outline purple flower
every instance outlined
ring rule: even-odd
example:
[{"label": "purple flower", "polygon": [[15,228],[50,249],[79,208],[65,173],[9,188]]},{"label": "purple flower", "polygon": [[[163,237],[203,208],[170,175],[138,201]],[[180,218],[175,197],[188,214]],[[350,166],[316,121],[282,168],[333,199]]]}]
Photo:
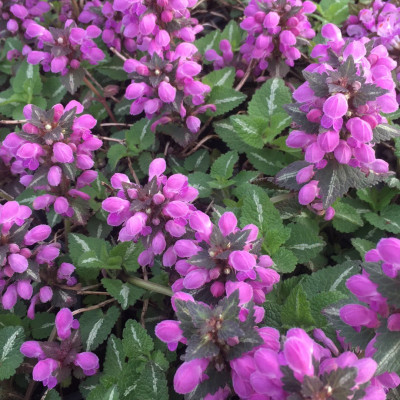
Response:
[{"label": "purple flower", "polygon": [[181,394],[185,394],[189,393],[194,390],[197,386],[203,379],[203,374],[208,364],[208,359],[196,359],[191,361],[182,363],[177,370],[174,377],[174,389],[177,393]]},{"label": "purple flower", "polygon": [[72,329],[78,329],[79,323],[73,316],[72,312],[68,308],[63,308],[58,312],[56,316],[55,323],[57,331],[58,336],[62,339],[66,339],[70,337]]},{"label": "purple flower", "polygon": [[42,382],[44,386],[46,386],[50,389],[55,387],[57,384],[57,379],[53,376],[53,372],[59,367],[58,363],[56,360],[49,358],[45,358],[47,359],[41,360],[37,363],[33,369],[32,375],[34,380],[37,381]]},{"label": "purple flower", "polygon": [[83,371],[86,376],[91,376],[95,374],[99,368],[99,360],[97,356],[93,353],[91,352],[81,352],[83,353],[78,353],[75,358],[74,363],[75,365],[80,367]]}]

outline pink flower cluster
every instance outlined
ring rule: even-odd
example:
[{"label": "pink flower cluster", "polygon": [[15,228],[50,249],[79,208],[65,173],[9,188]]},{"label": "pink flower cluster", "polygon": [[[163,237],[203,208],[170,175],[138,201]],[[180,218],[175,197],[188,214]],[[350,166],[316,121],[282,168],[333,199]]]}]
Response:
[{"label": "pink flower cluster", "polygon": [[[358,398],[366,400],[385,399],[387,390],[397,385],[385,375],[375,376],[377,364],[371,357],[359,358],[353,353],[348,351],[341,354],[333,342],[319,329],[314,329],[314,340],[303,330],[299,328],[290,329],[281,344],[279,331],[270,327],[253,327],[260,339],[260,343],[241,355],[229,360],[229,350],[241,345],[239,337],[231,337],[225,333],[223,311],[221,311],[220,317],[216,318],[211,314],[204,324],[198,326],[200,338],[207,335],[207,340],[223,348],[228,359],[223,359],[218,351],[215,356],[195,358],[190,352],[189,357],[177,370],[174,379],[174,390],[181,394],[195,393],[199,385],[208,383],[214,367],[218,374],[227,369],[231,377],[232,389],[227,382],[219,382],[221,386],[203,398],[209,400],[226,400],[233,392],[242,400],[279,400],[292,398],[296,393],[300,395],[303,391],[302,385],[313,391],[315,398],[325,398],[324,395],[333,395],[343,389],[344,381],[339,379],[340,374],[346,377],[346,399]],[[185,337],[184,331],[188,329],[186,318],[181,321],[163,321],[156,326],[156,334],[159,339],[166,343],[171,351],[176,350],[179,342],[190,345],[190,338]],[[178,292],[172,298],[172,307],[176,310],[175,302],[179,299],[185,302],[194,302],[193,298],[186,293]],[[238,320],[245,321],[248,310],[243,315],[241,308]],[[256,316],[253,322],[258,323],[261,319]],[[318,380],[317,386],[310,384]],[[351,374],[352,381],[347,374]]]},{"label": "pink flower cluster", "polygon": [[176,280],[172,287],[173,291],[190,290],[205,290],[209,292],[216,298],[229,295],[236,290],[239,290],[240,305],[253,300],[258,304],[262,304],[265,300],[265,295],[271,291],[280,278],[278,273],[272,268],[273,262],[268,255],[259,255],[260,242],[257,238],[259,229],[254,225],[250,224],[241,229],[237,228],[237,219],[233,213],[227,212],[222,215],[218,222],[218,226],[212,224],[208,215],[200,211],[195,211],[190,214],[188,221],[196,239],[181,239],[176,242],[171,251],[166,252],[163,262],[164,266],[175,266],[176,271],[181,275],[181,279]]},{"label": "pink flower cluster", "polygon": [[137,48],[135,40],[133,38],[124,36],[124,27],[122,21],[124,15],[120,12],[115,10],[113,6],[113,2],[97,0],[92,0],[94,1],[85,2],[83,9],[78,18],[79,22],[86,24],[93,24],[102,27],[102,41],[109,47],[113,47],[119,51],[123,50],[130,52],[134,52]]},{"label": "pink flower cluster", "polygon": [[99,368],[99,359],[93,352],[80,352],[82,347],[80,337],[78,332],[79,324],[78,320],[74,319],[72,312],[68,308],[63,308],[57,314],[55,320],[55,325],[57,330],[57,334],[61,342],[46,342],[28,341],[23,343],[20,350],[22,354],[29,358],[34,358],[39,359],[33,369],[33,380],[41,382],[50,389],[61,383],[71,377],[71,371],[76,378],[81,379],[85,376],[91,376],[95,374]]},{"label": "pink flower cluster", "polygon": [[[328,24],[322,27],[322,36],[327,39],[327,44],[317,44],[310,55],[320,59],[319,63],[309,65],[305,70],[306,82],[296,89],[292,96],[297,102],[296,107],[304,116],[303,120],[294,118],[294,123],[300,128],[291,132],[286,142],[287,146],[293,148],[300,148],[304,151],[305,159],[310,165],[300,170],[296,178],[298,184],[304,184],[299,193],[299,202],[304,205],[311,204],[318,211],[322,210],[319,193],[318,180],[312,180],[316,171],[326,167],[328,163],[336,162],[360,169],[367,175],[371,173],[381,174],[389,171],[387,161],[375,158],[374,143],[380,139],[374,136],[374,128],[388,122],[382,113],[391,113],[399,108],[396,100],[395,85],[391,73],[396,64],[389,56],[386,48],[382,45],[372,47],[373,43],[366,38],[358,41],[345,42],[338,27],[332,24]],[[334,215],[331,209],[327,214],[328,219]]]},{"label": "pink flower cluster", "polygon": [[[390,302],[390,292],[385,295],[378,291],[379,284],[372,281],[367,271],[363,270],[362,275],[355,275],[348,279],[346,283],[347,288],[357,297],[360,302],[367,304],[367,306],[360,304],[350,304],[343,306],[340,310],[340,318],[347,324],[359,330],[364,326],[368,328],[377,329],[385,321],[388,331],[393,331],[400,332],[400,311]],[[366,261],[375,263],[382,262],[382,270],[384,275],[394,280],[397,278],[400,267],[400,240],[396,238],[384,238],[379,241],[376,248],[366,253],[365,258]]]},{"label": "pink flower cluster", "polygon": [[294,61],[300,58],[301,54],[298,48],[302,40],[314,38],[315,33],[305,14],[314,12],[316,7],[311,1],[293,0],[284,0],[280,1],[266,0],[251,0],[246,8],[244,12],[245,16],[244,20],[240,23],[241,28],[248,32],[247,39],[241,48],[241,52],[245,61],[249,64],[252,60],[256,60],[259,71],[265,70],[268,66],[270,61],[284,59],[286,64],[290,66],[294,66]]},{"label": "pink flower cluster", "polygon": [[[314,398],[328,398],[343,389],[344,382],[336,383],[334,377],[350,368],[355,369],[355,373],[353,385],[346,386],[347,390],[346,399],[358,398],[366,400],[382,400],[386,398],[386,392],[388,388],[378,377],[374,377],[378,365],[371,357],[359,358],[352,352],[344,352],[340,354],[334,343],[319,329],[314,330],[315,341],[303,330],[299,328],[293,328],[288,331],[282,345],[279,341],[279,332],[272,328],[260,328],[265,343],[241,357],[231,362],[233,387],[240,399],[275,400],[287,399],[303,393],[301,384],[309,383],[306,387],[313,392]],[[356,396],[358,389],[366,392],[362,397]],[[313,381],[320,381],[315,386],[310,383],[309,377],[313,377]],[[333,379],[328,379],[331,372]]]},{"label": "pink flower cluster", "polygon": [[138,50],[147,52],[152,56],[154,52],[161,56],[164,51],[169,51],[174,39],[186,42],[193,42],[197,33],[203,30],[203,28],[196,19],[190,17],[190,8],[196,5],[197,0],[155,0],[150,2],[142,0],[114,0],[113,5],[114,10],[122,13],[123,36],[134,41]]},{"label": "pink flower cluster", "polygon": [[8,33],[15,34],[19,31],[20,28],[25,29],[33,22],[33,19],[40,18],[52,8],[46,1],[36,0],[27,0],[23,1],[15,0],[4,0],[0,2],[0,16],[2,21],[6,22],[6,29]]},{"label": "pink flower cluster", "polygon": [[[30,208],[24,205],[20,205],[15,201],[9,201],[0,206],[0,225],[1,229],[0,238],[0,291],[1,303],[4,309],[9,310],[13,308],[17,301],[18,297],[25,300],[30,300],[34,292],[33,281],[40,282],[39,266],[45,264],[52,265],[53,261],[59,256],[59,245],[55,244],[46,244],[42,243],[51,235],[51,228],[47,225],[37,225],[30,229],[29,228],[32,221],[30,218],[32,212]],[[42,286],[35,296],[43,302],[49,301],[52,296],[52,289],[48,286]],[[33,319],[34,315],[34,310],[30,308],[28,311],[28,317]]]},{"label": "pink flower cluster", "polygon": [[164,159],[159,158],[152,161],[149,167],[149,183],[143,186],[132,183],[125,174],[115,173],[111,179],[111,186],[118,190],[116,197],[111,197],[103,201],[102,206],[104,210],[110,213],[107,220],[108,224],[112,226],[123,226],[119,234],[119,241],[136,241],[142,239],[145,249],[140,255],[138,260],[140,265],[144,266],[153,264],[154,255],[162,255],[167,247],[164,258],[173,251],[171,246],[177,239],[186,233],[187,218],[196,209],[191,203],[198,195],[198,191],[189,185],[187,177],[180,174],[175,174],[168,177],[163,174],[166,168],[166,164]]},{"label": "pink flower cluster", "polygon": [[361,9],[357,15],[351,15],[345,23],[345,29],[348,36],[352,38],[359,39],[366,37],[372,37],[378,44],[382,44],[390,51],[397,52],[400,42],[399,36],[400,32],[400,8],[393,4],[392,3],[380,0],[376,0],[367,8]]},{"label": "pink flower cluster", "polygon": [[[184,362],[177,370],[174,379],[174,388],[177,393],[184,394],[192,392],[200,383],[208,380],[209,376],[204,372],[208,369],[221,372],[229,366],[229,351],[241,346],[241,342],[250,336],[257,342],[261,342],[263,335],[268,328],[257,328],[254,324],[260,323],[264,316],[264,309],[260,307],[254,307],[248,303],[243,304],[239,297],[239,307],[232,307],[228,305],[229,315],[220,303],[214,307],[209,306],[202,303],[196,303],[190,294],[182,292],[176,292],[172,298],[172,307],[179,315],[179,305],[188,304],[199,305],[207,316],[204,321],[200,321],[203,313],[199,313],[195,323],[196,329],[195,337],[200,340],[199,344],[209,342],[210,346],[209,351],[210,357],[197,357],[191,354],[187,354]],[[166,320],[158,324],[155,331],[157,338],[166,343],[171,351],[176,350],[179,342],[190,345],[191,337],[185,337],[183,321]],[[230,392],[229,387],[223,387],[215,394],[208,394],[204,399],[211,400],[226,399]],[[243,332],[236,323],[246,323],[248,332]],[[230,327],[237,325],[238,330],[227,329],[225,325],[227,319]],[[221,302],[230,302],[229,296]],[[224,382],[220,382],[222,386],[226,386]],[[192,311],[195,315],[196,306]],[[239,315],[233,315],[237,310]],[[188,331],[193,334],[192,330]]]},{"label": "pink flower cluster", "polygon": [[[94,165],[93,152],[101,147],[102,141],[92,134],[91,129],[96,125],[96,121],[90,114],[85,114],[75,117],[83,112],[83,105],[73,100],[67,104],[65,108],[60,104],[55,105],[50,111],[46,112],[32,105],[24,107],[24,114],[28,121],[23,127],[23,132],[11,133],[4,140],[1,147],[1,156],[6,163],[10,163],[12,173],[20,176],[20,181],[24,186],[31,187],[36,190],[43,190],[48,193],[36,197],[32,205],[35,210],[46,209],[53,204],[55,212],[60,215],[70,217],[74,215],[74,204],[78,199],[89,200],[90,196],[78,189],[88,185],[96,179],[98,172],[91,169]],[[76,179],[78,170],[83,171]]]},{"label": "pink flower cluster", "polygon": [[139,60],[133,59],[126,60],[124,66],[125,71],[131,74],[133,80],[126,90],[125,97],[130,100],[134,100],[130,109],[131,114],[136,115],[145,112],[147,118],[160,117],[152,126],[153,131],[158,124],[166,124],[170,122],[185,120],[186,126],[192,134],[198,132],[201,122],[197,115],[205,112],[209,109],[216,111],[214,105],[203,105],[206,94],[210,92],[211,88],[194,78],[201,72],[202,67],[193,57],[197,52],[196,46],[190,43],[180,43],[174,51],[168,51],[163,55],[154,54],[150,60],[148,55]]},{"label": "pink flower cluster", "polygon": [[236,77],[240,79],[244,76],[245,72],[246,66],[245,62],[241,58],[241,57],[234,53],[232,47],[231,43],[226,39],[222,39],[219,44],[219,48],[222,54],[221,55],[213,49],[206,50],[204,56],[207,61],[212,61],[214,70],[219,70],[226,67],[231,66],[235,67],[236,71]]},{"label": "pink flower cluster", "polygon": [[85,29],[77,27],[76,23],[72,20],[66,20],[64,29],[53,29],[49,30],[35,22],[33,22],[27,27],[25,35],[30,39],[37,38],[37,47],[43,51],[32,50],[28,55],[27,59],[28,63],[35,65],[41,63],[45,72],[59,73],[64,76],[69,72],[79,69],[82,61],[86,61],[93,65],[96,65],[105,58],[103,51],[99,49],[93,39],[97,38],[101,33],[101,29],[95,25],[90,25]]}]

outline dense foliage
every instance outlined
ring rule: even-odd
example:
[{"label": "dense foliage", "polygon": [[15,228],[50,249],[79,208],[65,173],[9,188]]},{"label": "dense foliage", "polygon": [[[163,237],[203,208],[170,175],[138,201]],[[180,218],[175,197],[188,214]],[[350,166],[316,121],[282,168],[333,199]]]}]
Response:
[{"label": "dense foliage", "polygon": [[0,398],[28,400],[157,400],[176,399],[199,400],[357,400],[398,399],[400,380],[400,125],[400,7],[396,1],[344,0],[314,2],[298,0],[2,0],[0,10]]}]

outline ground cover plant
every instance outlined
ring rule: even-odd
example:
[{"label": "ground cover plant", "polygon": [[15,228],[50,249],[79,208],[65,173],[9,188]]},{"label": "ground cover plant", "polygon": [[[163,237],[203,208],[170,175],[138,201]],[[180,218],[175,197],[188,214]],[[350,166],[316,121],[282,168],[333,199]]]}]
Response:
[{"label": "ground cover plant", "polygon": [[11,400],[229,400],[362,400],[400,399],[400,161],[400,4],[394,0],[323,0],[316,2],[297,0],[2,0],[0,10],[0,399]]}]

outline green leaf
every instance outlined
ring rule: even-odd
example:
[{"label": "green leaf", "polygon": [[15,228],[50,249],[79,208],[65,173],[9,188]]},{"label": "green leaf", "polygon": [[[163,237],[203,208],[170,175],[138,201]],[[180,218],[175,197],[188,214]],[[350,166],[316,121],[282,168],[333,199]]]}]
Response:
[{"label": "green leaf", "polygon": [[100,396],[101,400],[118,400],[120,399],[118,387],[115,385],[110,388],[103,394]]},{"label": "green leaf", "polygon": [[208,50],[213,49],[217,50],[221,39],[221,33],[217,30],[213,30],[212,32],[202,37],[194,42],[194,44],[197,48],[200,54],[204,55],[204,53]]},{"label": "green leaf", "polygon": [[305,263],[318,255],[324,247],[325,243],[318,235],[302,223],[292,223],[287,226],[291,229],[290,237],[284,246],[292,251],[298,260],[299,263]]},{"label": "green leaf", "polygon": [[30,320],[31,332],[33,338],[37,340],[41,340],[49,337],[51,332],[55,325],[54,315],[50,313],[35,313],[35,319]]},{"label": "green leaf", "polygon": [[353,246],[359,253],[361,258],[364,259],[365,253],[370,250],[375,248],[376,246],[374,243],[368,240],[360,238],[353,238],[352,237],[351,242]]},{"label": "green leaf", "polygon": [[209,175],[202,172],[195,172],[193,173],[188,175],[188,178],[189,184],[199,191],[199,198],[205,198],[210,196],[212,191],[209,185],[210,180],[210,176]]},{"label": "green leaf", "polygon": [[305,276],[302,281],[302,285],[308,297],[311,298],[319,293],[329,291],[339,291],[347,295],[349,292],[345,285],[348,278],[361,272],[361,262],[357,261],[347,261],[342,264],[339,264],[333,267],[327,267],[321,270],[315,272],[311,275]]},{"label": "green leaf", "polygon": [[247,151],[252,151],[255,149],[252,147],[243,142],[243,141],[232,124],[229,119],[224,119],[224,120],[216,122],[213,125],[215,131],[222,140],[228,145],[231,150],[236,150],[239,154]]},{"label": "green leaf", "polygon": [[254,149],[247,151],[246,154],[248,160],[255,168],[261,172],[266,175],[273,176],[288,164],[288,159],[287,155],[277,150],[267,149],[269,148],[264,148],[260,150]]},{"label": "green leaf", "polygon": [[221,178],[228,179],[232,177],[234,165],[235,165],[239,158],[237,152],[231,151],[220,156],[212,165],[210,175],[215,179]]},{"label": "green leaf", "polygon": [[[289,90],[285,85],[284,80],[279,78],[272,78],[262,85],[261,88],[256,91],[248,105],[248,112],[250,116],[262,118],[268,120],[278,112],[282,112],[284,105],[292,102],[292,98]],[[288,114],[282,113],[287,117]]]},{"label": "green leaf", "polygon": [[373,131],[373,142],[378,143],[385,141],[388,141],[395,138],[400,137],[400,126],[395,124],[394,125],[384,124],[379,124]]},{"label": "green leaf", "polygon": [[71,233],[68,237],[69,243],[69,254],[74,264],[77,269],[76,272],[85,279],[94,279],[97,277],[98,273],[101,268],[114,268],[112,269],[120,268],[120,266],[110,265],[108,262],[108,253],[111,247],[110,243],[100,238],[90,237],[80,234]]},{"label": "green leaf", "polygon": [[9,313],[3,314],[1,312],[0,317],[0,329],[9,326],[23,326],[24,324],[20,317],[14,313],[13,314]]},{"label": "green leaf", "polygon": [[167,381],[163,373],[155,364],[149,363],[143,371],[135,389],[135,394],[137,399],[146,400],[169,400],[168,392]]},{"label": "green leaf", "polygon": [[281,318],[282,306],[272,301],[267,300],[267,301],[263,303],[263,306],[265,310],[265,316],[263,322],[264,325],[270,327],[280,330],[282,329],[282,323]]},{"label": "green leaf", "polygon": [[107,153],[107,157],[109,161],[109,165],[111,170],[115,170],[116,166],[121,158],[126,157],[127,155],[127,150],[125,146],[119,143],[118,143],[111,146],[110,147]]},{"label": "green leaf", "polygon": [[115,335],[111,334],[108,340],[107,344],[106,355],[105,360],[103,365],[103,369],[106,374],[112,376],[118,376],[123,373],[123,371],[125,364],[125,356],[123,348],[121,339],[118,339]]},{"label": "green leaf", "polygon": [[377,375],[387,372],[396,372],[398,375],[400,372],[400,366],[399,362],[400,356],[400,332],[392,332],[385,329],[385,331],[377,336],[376,343],[375,341],[374,346],[377,350],[373,357],[378,364],[378,368],[376,372]]},{"label": "green leaf", "polygon": [[290,273],[294,271],[298,262],[297,258],[292,251],[289,250],[283,247],[277,250],[273,255],[273,262],[274,260],[276,270],[281,273]]},{"label": "green leaf", "polygon": [[246,99],[246,95],[233,89],[218,86],[213,88],[210,94],[207,99],[207,103],[216,105],[216,112],[207,111],[207,116],[212,116],[214,117],[223,115],[228,112],[239,106]]},{"label": "green leaf", "polygon": [[227,67],[222,69],[213,71],[210,73],[204,76],[202,80],[204,84],[208,85],[212,88],[219,86],[223,87],[232,88],[234,82],[235,76],[235,68],[231,67]]},{"label": "green leaf", "polygon": [[282,324],[288,329],[294,327],[301,327],[307,331],[315,328],[316,324],[311,312],[311,305],[307,298],[306,294],[301,284],[298,284],[291,292],[285,303],[284,303],[282,307],[281,314]]},{"label": "green leaf", "polygon": [[96,67],[96,71],[100,72],[103,75],[114,80],[121,81],[125,81],[127,77],[126,74],[125,70],[123,69],[124,61],[119,58],[119,57],[113,56],[107,64],[102,63],[102,65]]},{"label": "green leaf", "polygon": [[321,0],[320,4],[318,5],[318,9],[323,17],[330,22],[339,25],[348,18],[349,14],[349,0]]},{"label": "green leaf", "polygon": [[133,285],[128,283],[124,283],[117,279],[109,279],[103,278],[101,282],[109,294],[110,294],[118,301],[124,311],[129,307],[134,305],[138,299],[142,297],[145,292],[145,290],[139,288]]},{"label": "green leaf", "polygon": [[333,220],[333,224],[334,228],[340,232],[345,233],[350,233],[355,231],[364,225],[363,221],[360,215],[355,208],[348,204],[342,202],[338,202],[335,206],[335,216]]},{"label": "green leaf", "polygon": [[225,39],[229,41],[232,47],[233,52],[238,51],[242,42],[243,31],[239,26],[237,22],[233,19],[231,19],[231,20],[225,27],[221,35],[220,40],[221,40]]},{"label": "green leaf", "polygon": [[144,356],[148,357],[150,353],[154,348],[154,344],[152,338],[148,335],[146,331],[137,321],[133,320],[128,320],[125,325],[123,332],[123,338],[122,342],[125,354],[131,358],[135,358],[139,356]]},{"label": "green leaf", "polygon": [[321,292],[309,299],[311,307],[311,312],[314,319],[316,321],[317,327],[321,328],[326,326],[328,322],[326,318],[322,313],[325,308],[333,304],[346,297],[346,295],[339,291],[328,291],[324,292]]},{"label": "green leaf", "polygon": [[59,76],[55,76],[51,77],[45,77],[43,88],[42,95],[49,99],[47,105],[49,107],[51,107],[58,103],[60,103],[64,96],[66,95],[67,91],[61,83]]},{"label": "green leaf", "polygon": [[242,214],[241,215],[240,221],[242,225],[252,224],[250,223],[256,224],[265,240],[265,245],[272,255],[288,238],[290,233],[290,229],[284,227],[280,214],[273,204],[264,190],[258,186],[247,184],[237,188],[240,192],[238,197],[243,200]]},{"label": "green leaf", "polygon": [[230,117],[230,120],[239,137],[243,140],[242,141],[248,145],[258,149],[262,149],[264,145],[263,136],[263,131],[265,127],[265,120],[261,118],[253,117],[247,115],[235,115]]},{"label": "green leaf", "polygon": [[387,186],[382,187],[376,187],[364,189],[357,190],[357,194],[360,199],[370,204],[374,211],[380,211],[386,208],[394,197],[399,194],[399,189]]},{"label": "green leaf", "polygon": [[151,123],[152,121],[146,118],[142,118],[142,119],[132,125],[129,130],[125,132],[125,137],[128,149],[135,152],[139,152],[141,150],[146,150],[153,146],[155,141],[155,134],[151,130]]},{"label": "green leaf", "polygon": [[14,374],[16,370],[22,362],[24,357],[20,351],[20,348],[23,342],[25,337],[23,328],[20,326],[17,327],[9,326],[4,328],[0,329],[0,380],[8,379]]},{"label": "green leaf", "polygon": [[395,234],[400,234],[400,206],[396,204],[391,204],[381,211],[379,215],[375,213],[368,213],[364,214],[365,219],[373,226],[385,231]]},{"label": "green leaf", "polygon": [[39,69],[39,65],[28,64],[25,59],[20,65],[15,77],[11,79],[11,84],[15,93],[20,93],[25,92],[28,96],[29,102],[31,102],[34,94],[39,94],[42,89],[42,83],[40,79]]},{"label": "green leaf", "polygon": [[58,392],[54,389],[53,389],[48,392],[47,393],[44,398],[40,399],[47,400],[61,400],[61,398]]},{"label": "green leaf", "polygon": [[81,328],[80,327],[82,342],[84,345],[85,351],[93,351],[102,343],[106,340],[119,317],[120,313],[117,307],[112,306],[104,313],[98,309],[86,312],[82,316],[79,320]]},{"label": "green leaf", "polygon": [[200,149],[193,154],[186,158],[184,162],[184,166],[186,170],[191,171],[203,172],[204,174],[209,169],[210,163],[210,157],[209,152],[205,149]]}]

